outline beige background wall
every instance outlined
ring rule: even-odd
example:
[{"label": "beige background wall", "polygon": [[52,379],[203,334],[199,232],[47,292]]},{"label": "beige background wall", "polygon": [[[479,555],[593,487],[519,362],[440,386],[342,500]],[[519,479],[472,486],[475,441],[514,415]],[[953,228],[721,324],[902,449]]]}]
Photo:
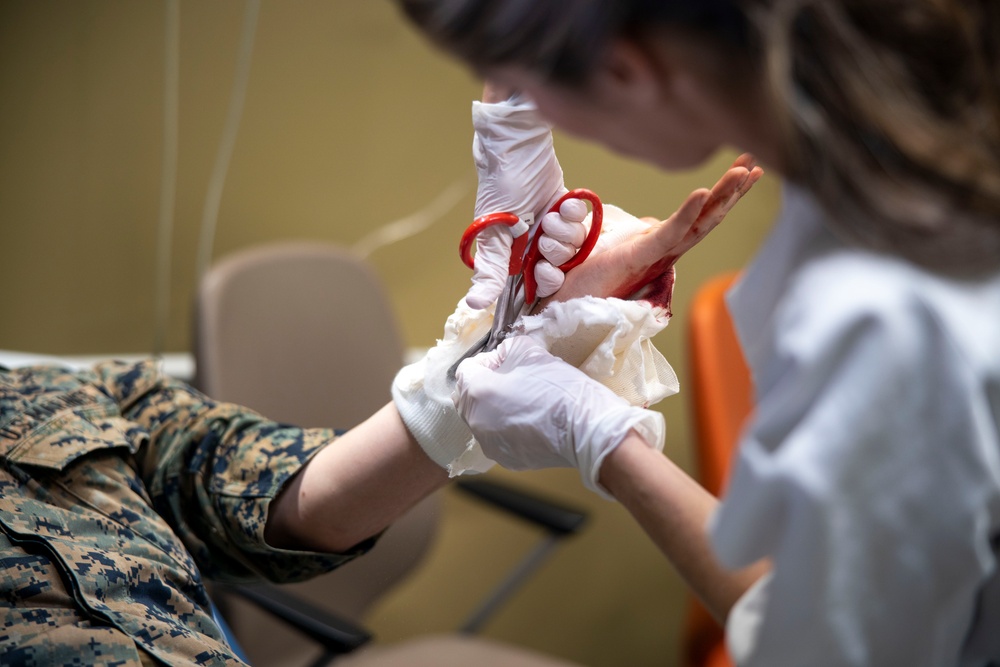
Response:
[{"label": "beige background wall", "polygon": [[[388,286],[409,346],[432,346],[454,304],[465,292],[469,273],[456,257],[457,237],[472,214],[474,175],[471,163],[469,107],[480,86],[464,69],[435,52],[399,18],[390,2],[366,0],[289,0],[262,3],[245,110],[222,199],[214,256],[263,241],[303,237],[351,245],[377,227],[410,214],[457,181],[469,188],[459,204],[426,232],[375,252],[370,259]],[[150,351],[154,340],[154,271],[162,155],[165,4],[130,0],[4,0],[0,13],[0,349],[67,354],[106,354]],[[594,518],[587,534],[568,545],[504,611],[486,634],[599,666],[676,665],[674,641],[679,630],[682,588],[672,571],[620,508],[586,493],[569,470],[517,475],[495,473],[590,508]],[[198,226],[231,90],[244,6],[240,1],[185,2],[181,4],[180,146],[167,351],[188,351]],[[516,557],[532,535],[502,520],[487,519],[460,499],[448,496],[445,531],[425,570],[378,610],[370,622],[384,640],[453,627],[487,586],[475,578]],[[569,186],[586,186],[635,214],[667,216],[693,187],[710,185],[734,156],[726,153],[697,171],[668,176],[557,134],[557,146]],[[757,247],[777,207],[777,182],[766,177],[714,235],[680,262],[674,322],[656,341],[686,382],[683,348],[686,307],[694,287],[712,273],[742,265]],[[691,453],[684,391],[660,405],[669,421],[667,453],[688,466]]]}]

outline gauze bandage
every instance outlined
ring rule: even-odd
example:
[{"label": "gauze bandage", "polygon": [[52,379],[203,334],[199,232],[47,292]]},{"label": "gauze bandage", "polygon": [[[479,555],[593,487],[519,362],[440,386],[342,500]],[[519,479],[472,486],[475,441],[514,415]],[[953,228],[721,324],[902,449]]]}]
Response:
[{"label": "gauze bandage", "polygon": [[455,408],[451,396],[452,386],[446,375],[449,368],[476,342],[489,331],[493,320],[493,307],[481,310],[469,307],[463,299],[446,322],[443,338],[419,361],[405,367],[397,374],[392,387],[394,403],[408,429],[431,459],[448,471],[450,476],[487,471],[493,464],[482,452],[467,425]]},{"label": "gauze bandage", "polygon": [[516,328],[518,332],[531,336],[557,357],[578,368],[635,406],[647,407],[679,391],[679,384],[676,375],[669,363],[653,345],[650,339],[666,327],[671,317],[665,309],[651,306],[646,302],[610,298],[582,297],[564,302],[550,304],[539,314],[523,318]]},{"label": "gauze bandage", "polygon": [[[557,356],[575,366],[635,406],[646,407],[678,391],[677,377],[668,362],[649,340],[670,321],[667,312],[643,302],[585,297],[551,304],[539,314],[522,318],[516,331],[529,335]],[[483,472],[492,465],[454,408],[452,395],[454,387],[446,372],[489,328],[492,322],[492,312],[474,310],[461,303],[448,322],[444,338],[419,363],[404,369],[392,390],[401,414],[414,435],[429,454],[453,476],[469,472]]]}]

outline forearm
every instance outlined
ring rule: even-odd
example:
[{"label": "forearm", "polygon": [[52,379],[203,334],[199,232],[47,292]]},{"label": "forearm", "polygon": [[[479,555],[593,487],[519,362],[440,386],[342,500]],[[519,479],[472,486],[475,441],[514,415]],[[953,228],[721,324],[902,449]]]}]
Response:
[{"label": "forearm", "polygon": [[605,459],[600,472],[600,482],[635,518],[717,620],[723,624],[734,603],[768,567],[763,563],[735,572],[723,568],[714,557],[708,539],[707,522],[718,501],[667,457],[650,447],[633,432]]},{"label": "forearm", "polygon": [[420,500],[448,482],[447,472],[428,458],[406,429],[392,403],[318,453],[288,485],[271,505],[265,532],[268,543],[278,548],[326,551],[343,551],[382,531]]}]

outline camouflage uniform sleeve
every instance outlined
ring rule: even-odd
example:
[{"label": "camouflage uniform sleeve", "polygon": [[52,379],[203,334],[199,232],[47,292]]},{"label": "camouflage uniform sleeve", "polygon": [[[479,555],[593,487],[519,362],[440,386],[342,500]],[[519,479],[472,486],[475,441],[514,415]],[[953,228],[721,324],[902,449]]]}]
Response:
[{"label": "camouflage uniform sleeve", "polygon": [[273,422],[246,408],[212,400],[188,386],[162,375],[153,364],[127,365],[111,362],[96,367],[103,389],[119,403],[123,417],[147,430],[150,439],[137,453],[140,472],[156,511],[168,521],[193,555],[201,571],[212,579],[236,581],[260,577],[281,582],[303,580],[334,568],[371,548],[374,540],[365,541],[347,553],[334,554],[281,550],[268,546],[263,535],[269,506],[285,484],[324,446],[336,438],[330,429],[305,429]]}]

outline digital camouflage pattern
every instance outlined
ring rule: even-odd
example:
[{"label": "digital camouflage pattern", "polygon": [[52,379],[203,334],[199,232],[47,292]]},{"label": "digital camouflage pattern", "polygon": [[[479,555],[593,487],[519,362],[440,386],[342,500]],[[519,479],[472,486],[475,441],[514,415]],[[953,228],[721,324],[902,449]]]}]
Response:
[{"label": "digital camouflage pattern", "polygon": [[0,585],[0,664],[9,665],[227,665],[244,664],[232,653],[211,617],[203,577],[229,581],[253,580],[296,581],[329,571],[370,547],[368,542],[350,553],[330,555],[269,548],[262,538],[268,505],[282,487],[335,433],[325,429],[301,429],[269,421],[245,408],[213,401],[181,383],[162,376],[153,363],[129,364],[110,362],[82,374],[45,366],[0,372],[0,555],[3,575]]}]

